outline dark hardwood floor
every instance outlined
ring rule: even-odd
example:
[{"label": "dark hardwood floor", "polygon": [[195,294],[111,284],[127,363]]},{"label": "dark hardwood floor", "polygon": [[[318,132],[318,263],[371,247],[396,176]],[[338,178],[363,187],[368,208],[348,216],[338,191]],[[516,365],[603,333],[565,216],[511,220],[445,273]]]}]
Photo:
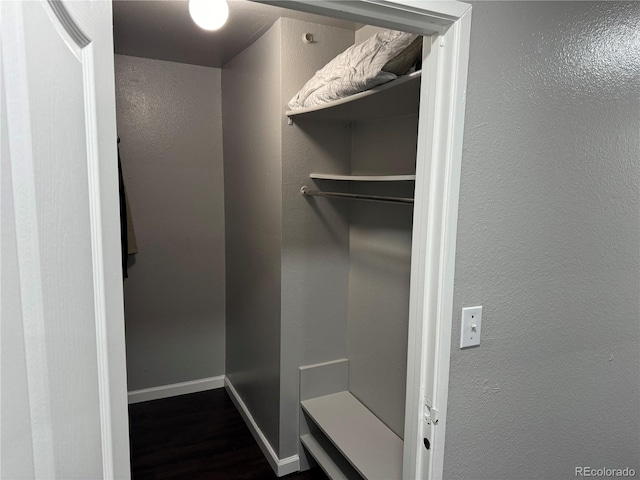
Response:
[{"label": "dark hardwood floor", "polygon": [[[217,389],[209,391],[130,405],[129,409],[132,476],[134,480],[159,479],[192,479],[257,480],[277,478],[262,453],[225,390]],[[292,474],[282,478],[289,480],[328,480],[323,472],[317,468],[305,472]]]}]

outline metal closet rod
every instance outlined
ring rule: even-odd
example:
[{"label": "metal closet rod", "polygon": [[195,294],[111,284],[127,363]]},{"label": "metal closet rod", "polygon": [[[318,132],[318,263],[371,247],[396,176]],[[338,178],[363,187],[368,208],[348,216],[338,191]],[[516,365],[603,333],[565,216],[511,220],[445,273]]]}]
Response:
[{"label": "metal closet rod", "polygon": [[303,186],[300,191],[304,196],[318,196],[332,198],[339,198],[361,200],[391,203],[410,204],[414,204],[414,198],[398,197],[392,197],[360,194],[356,194],[332,192],[326,192],[311,190],[307,186]]}]

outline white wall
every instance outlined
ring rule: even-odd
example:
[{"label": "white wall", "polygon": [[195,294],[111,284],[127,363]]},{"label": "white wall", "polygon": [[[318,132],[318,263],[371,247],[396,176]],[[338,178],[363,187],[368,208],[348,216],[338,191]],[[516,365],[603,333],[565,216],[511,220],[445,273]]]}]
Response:
[{"label": "white wall", "polygon": [[[640,472],[640,305],[640,205],[638,199],[640,184],[640,4],[631,2],[476,2],[473,6],[472,35],[457,247],[451,368],[444,476],[450,479],[574,478],[575,466],[634,468]],[[468,350],[458,349],[460,308],[483,304],[482,345]]]},{"label": "white wall", "polygon": [[222,148],[221,76],[220,69],[126,56],[115,55],[117,120],[124,177],[134,221],[139,250],[125,283],[125,301],[128,383],[129,391],[221,375],[225,373],[225,291],[224,192]]}]

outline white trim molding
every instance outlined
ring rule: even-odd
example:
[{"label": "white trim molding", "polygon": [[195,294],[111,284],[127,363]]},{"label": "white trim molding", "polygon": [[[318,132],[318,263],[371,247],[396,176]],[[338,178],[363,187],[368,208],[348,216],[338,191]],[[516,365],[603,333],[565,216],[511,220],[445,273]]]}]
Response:
[{"label": "white trim molding", "polygon": [[283,459],[280,459],[271,445],[255,421],[248,408],[233,385],[228,378],[225,378],[224,385],[232,400],[252,434],[273,470],[278,477],[290,474],[300,470],[300,460],[298,455],[294,455]]},{"label": "white trim molding", "polygon": [[[418,163],[416,175],[416,191],[412,261],[411,296],[409,334],[404,464],[403,475],[405,479],[424,478],[434,480],[443,478],[446,417],[448,394],[455,256],[464,118],[471,21],[471,7],[467,6],[463,13],[438,35],[432,35],[430,48],[423,61],[421,104],[427,106],[426,113],[421,109],[418,146],[418,157],[429,160]],[[423,446],[423,438],[429,438],[430,450]]]},{"label": "white trim molding", "polygon": [[177,396],[187,394],[194,393],[221,388],[225,386],[225,375],[212,377],[196,380],[142,389],[128,392],[128,403],[131,404]]}]

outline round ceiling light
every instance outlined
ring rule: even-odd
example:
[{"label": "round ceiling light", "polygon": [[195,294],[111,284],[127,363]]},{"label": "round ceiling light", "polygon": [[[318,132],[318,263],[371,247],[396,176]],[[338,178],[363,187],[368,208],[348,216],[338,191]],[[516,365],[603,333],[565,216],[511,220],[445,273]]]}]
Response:
[{"label": "round ceiling light", "polygon": [[226,23],[229,13],[229,7],[226,0],[189,0],[189,11],[192,18],[195,23],[202,28],[208,30],[216,30],[220,28]]}]

